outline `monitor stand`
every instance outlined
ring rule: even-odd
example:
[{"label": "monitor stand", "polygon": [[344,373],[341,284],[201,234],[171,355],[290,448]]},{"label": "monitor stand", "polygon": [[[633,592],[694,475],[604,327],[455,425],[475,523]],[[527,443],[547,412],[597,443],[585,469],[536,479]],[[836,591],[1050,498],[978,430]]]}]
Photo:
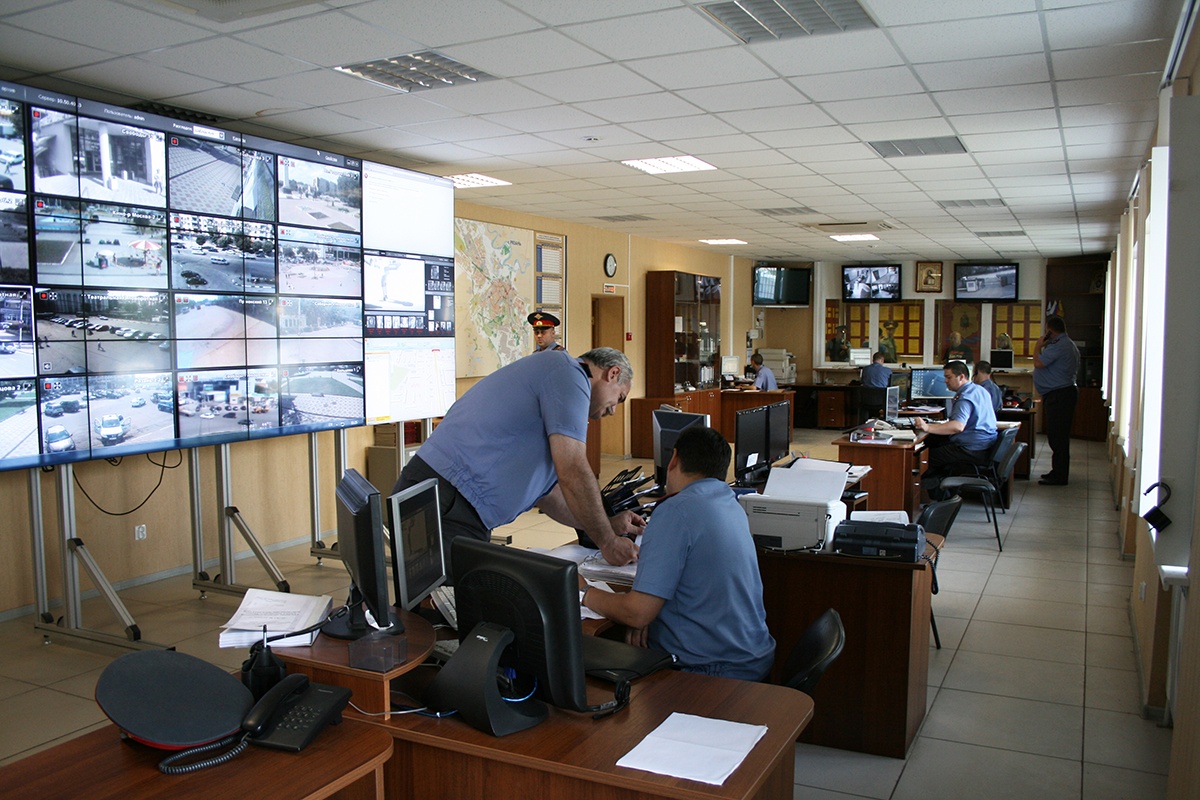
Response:
[{"label": "monitor stand", "polygon": [[515,702],[501,696],[498,684],[499,661],[504,651],[516,638],[507,627],[480,621],[462,641],[459,649],[442,668],[427,689],[424,698],[428,707],[442,711],[456,711],[469,725],[494,736],[502,736],[532,728],[546,719],[548,715],[546,704],[539,700],[529,699]]},{"label": "monitor stand", "polygon": [[[404,632],[405,627],[392,608],[388,609],[388,627],[377,630],[367,623],[365,607],[362,596],[357,587],[352,587],[347,602],[348,611],[345,615],[332,618],[321,627],[321,633],[330,637],[345,640],[356,640],[375,633],[379,633],[396,635]],[[377,624],[384,621],[376,620]]]}]

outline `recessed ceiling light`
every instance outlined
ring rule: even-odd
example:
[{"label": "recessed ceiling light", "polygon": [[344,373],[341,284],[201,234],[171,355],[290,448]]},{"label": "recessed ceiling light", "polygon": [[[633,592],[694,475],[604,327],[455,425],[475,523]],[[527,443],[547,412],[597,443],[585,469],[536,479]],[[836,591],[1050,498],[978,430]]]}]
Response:
[{"label": "recessed ceiling light", "polygon": [[731,239],[712,239],[698,240],[701,242],[710,245],[744,245],[748,243],[742,240],[730,238]]},{"label": "recessed ceiling light", "polygon": [[672,157],[631,160],[621,162],[628,166],[653,174],[688,172],[692,171],[715,170],[716,167],[693,156],[678,156]]},{"label": "recessed ceiling light", "polygon": [[511,182],[505,181],[476,173],[463,174],[447,176],[453,183],[456,188],[461,189],[512,185]]},{"label": "recessed ceiling light", "polygon": [[858,234],[843,234],[831,235],[830,238],[840,242],[878,241],[880,237],[867,233],[862,233]]}]

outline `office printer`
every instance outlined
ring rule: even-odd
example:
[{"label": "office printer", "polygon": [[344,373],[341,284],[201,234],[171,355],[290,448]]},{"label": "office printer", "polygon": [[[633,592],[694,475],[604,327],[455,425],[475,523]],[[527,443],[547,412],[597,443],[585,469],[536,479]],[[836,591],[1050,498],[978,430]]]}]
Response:
[{"label": "office printer", "polygon": [[895,522],[848,520],[838,524],[835,530],[832,549],[837,553],[893,559],[904,562],[916,562],[924,555],[926,545],[923,527],[917,524],[902,524]]},{"label": "office printer", "polygon": [[847,478],[845,463],[819,461],[815,459],[798,459],[788,468],[771,468],[763,494],[749,493],[740,495],[738,499],[747,515],[751,534],[757,546],[773,550],[827,549],[837,525],[846,518],[846,509],[840,498]]}]

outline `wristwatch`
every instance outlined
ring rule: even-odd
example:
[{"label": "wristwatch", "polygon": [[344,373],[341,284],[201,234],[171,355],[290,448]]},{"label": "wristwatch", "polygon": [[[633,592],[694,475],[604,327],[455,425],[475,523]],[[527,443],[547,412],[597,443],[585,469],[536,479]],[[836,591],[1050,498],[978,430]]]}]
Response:
[{"label": "wristwatch", "polygon": [[582,608],[585,605],[584,600],[589,587],[584,588],[580,589],[579,594],[580,604]]}]

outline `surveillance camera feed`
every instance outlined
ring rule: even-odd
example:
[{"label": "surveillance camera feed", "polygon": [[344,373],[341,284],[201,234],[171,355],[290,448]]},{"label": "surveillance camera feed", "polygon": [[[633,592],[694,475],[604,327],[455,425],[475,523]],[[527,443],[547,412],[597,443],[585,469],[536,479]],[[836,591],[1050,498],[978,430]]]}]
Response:
[{"label": "surveillance camera feed", "polygon": [[453,187],[448,179],[0,81],[0,469],[14,469],[442,415],[454,400]]}]

